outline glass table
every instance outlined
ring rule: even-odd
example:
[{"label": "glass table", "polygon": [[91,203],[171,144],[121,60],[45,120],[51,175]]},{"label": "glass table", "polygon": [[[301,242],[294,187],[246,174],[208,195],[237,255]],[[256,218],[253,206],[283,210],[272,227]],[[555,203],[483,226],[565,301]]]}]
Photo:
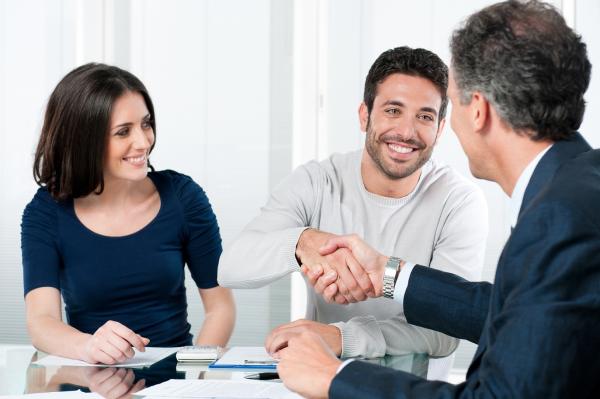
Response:
[{"label": "glass table", "polygon": [[[18,395],[28,393],[53,392],[80,390],[87,392],[95,392],[106,398],[115,398],[126,397],[146,387],[158,384],[171,379],[240,379],[247,375],[261,370],[217,369],[208,369],[208,364],[194,363],[177,363],[174,354],[147,368],[84,367],[64,366],[60,367],[54,366],[48,367],[31,364],[42,355],[31,346],[15,345],[0,345],[0,395]],[[388,356],[381,358],[365,360],[373,363],[412,373],[426,378],[428,367],[428,356],[423,354],[411,354],[402,356]]]}]

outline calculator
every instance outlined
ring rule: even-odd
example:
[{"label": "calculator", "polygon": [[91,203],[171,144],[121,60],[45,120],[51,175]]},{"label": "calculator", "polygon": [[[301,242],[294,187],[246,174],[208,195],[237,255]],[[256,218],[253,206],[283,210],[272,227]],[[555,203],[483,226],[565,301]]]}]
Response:
[{"label": "calculator", "polygon": [[216,360],[219,356],[221,352],[222,348],[215,346],[186,346],[179,349],[176,354],[176,358],[178,362],[212,362]]}]

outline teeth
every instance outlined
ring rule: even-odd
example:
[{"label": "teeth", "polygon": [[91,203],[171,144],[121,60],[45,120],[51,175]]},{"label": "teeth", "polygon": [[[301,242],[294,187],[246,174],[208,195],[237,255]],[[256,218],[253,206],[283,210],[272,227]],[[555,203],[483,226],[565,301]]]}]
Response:
[{"label": "teeth", "polygon": [[409,153],[413,151],[413,148],[401,146],[400,145],[388,144],[389,148],[396,152],[406,154],[404,153]]},{"label": "teeth", "polygon": [[138,164],[142,163],[146,161],[146,155],[141,155],[143,156],[135,157],[127,157],[123,159],[126,160],[126,161],[134,164]]}]

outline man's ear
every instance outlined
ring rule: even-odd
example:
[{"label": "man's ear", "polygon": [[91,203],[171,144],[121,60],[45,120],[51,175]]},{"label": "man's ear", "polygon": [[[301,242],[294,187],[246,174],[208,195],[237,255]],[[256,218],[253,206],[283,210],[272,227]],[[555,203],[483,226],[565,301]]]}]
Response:
[{"label": "man's ear", "polygon": [[473,92],[470,106],[471,110],[471,114],[473,125],[475,131],[480,131],[484,130],[489,123],[490,113],[490,104],[488,100],[484,97],[482,93],[478,92]]},{"label": "man's ear", "polygon": [[358,111],[360,126],[360,128],[362,132],[366,132],[368,123],[369,115],[367,107],[365,103],[361,101]]}]

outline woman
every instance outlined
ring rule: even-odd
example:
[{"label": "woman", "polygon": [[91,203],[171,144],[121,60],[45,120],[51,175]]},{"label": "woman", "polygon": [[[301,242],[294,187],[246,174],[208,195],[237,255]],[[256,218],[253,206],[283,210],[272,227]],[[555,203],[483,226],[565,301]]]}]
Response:
[{"label": "woman", "polygon": [[[152,101],[144,85],[129,72],[102,64],[86,64],[72,71],[57,85],[49,100],[34,163],[34,178],[41,187],[24,211],[22,222],[22,246],[25,297],[28,327],[34,346],[46,352],[92,363],[114,364],[134,355],[132,347],[143,350],[145,346],[179,346],[192,344],[184,283],[184,263],[188,267],[200,293],[205,309],[205,319],[196,342],[200,345],[226,345],[234,325],[235,309],[231,291],[218,286],[216,278],[218,260],[222,250],[217,222],[205,193],[191,178],[173,171],[155,172],[148,158],[155,144],[155,116]],[[61,321],[61,294],[64,299],[67,323]]]}]

